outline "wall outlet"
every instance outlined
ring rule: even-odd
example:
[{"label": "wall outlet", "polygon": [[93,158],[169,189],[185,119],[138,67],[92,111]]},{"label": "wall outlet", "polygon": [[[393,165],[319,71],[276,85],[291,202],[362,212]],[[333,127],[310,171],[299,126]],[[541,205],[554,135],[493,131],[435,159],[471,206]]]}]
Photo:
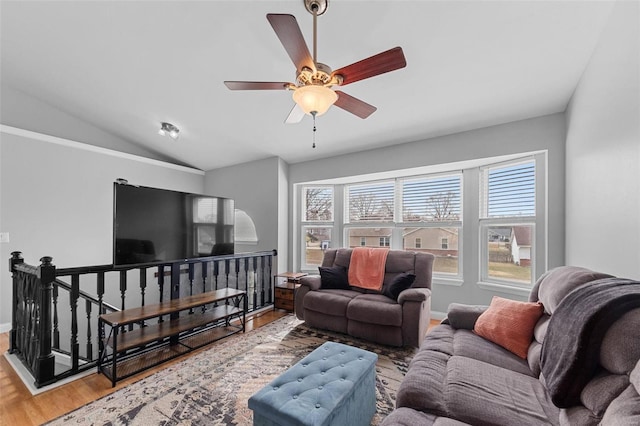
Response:
[{"label": "wall outlet", "polygon": [[8,232],[0,232],[0,243],[9,243],[10,241],[10,236]]}]

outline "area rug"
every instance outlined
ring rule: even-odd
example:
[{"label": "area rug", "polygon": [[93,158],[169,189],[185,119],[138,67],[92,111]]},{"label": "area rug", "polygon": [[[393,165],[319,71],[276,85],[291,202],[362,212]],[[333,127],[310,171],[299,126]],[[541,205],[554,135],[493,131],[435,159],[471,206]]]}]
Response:
[{"label": "area rug", "polygon": [[141,380],[58,418],[47,424],[54,425],[73,424],[94,425],[252,425],[252,412],[247,405],[249,397],[327,340],[352,345],[375,353],[379,356],[376,368],[376,383],[377,411],[371,425],[378,425],[394,408],[397,389],[416,350],[409,348],[395,348],[378,345],[344,335],[310,328],[290,314],[252,332],[235,335],[217,342],[206,349]]}]

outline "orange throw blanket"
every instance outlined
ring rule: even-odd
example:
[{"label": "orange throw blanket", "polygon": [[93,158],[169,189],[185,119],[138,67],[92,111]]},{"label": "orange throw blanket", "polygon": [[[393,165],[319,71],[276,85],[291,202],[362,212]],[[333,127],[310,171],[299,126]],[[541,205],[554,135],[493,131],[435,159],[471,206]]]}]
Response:
[{"label": "orange throw blanket", "polygon": [[389,249],[383,248],[356,247],[352,251],[348,273],[348,280],[350,285],[356,287],[373,290],[380,291],[384,280],[385,265]]}]

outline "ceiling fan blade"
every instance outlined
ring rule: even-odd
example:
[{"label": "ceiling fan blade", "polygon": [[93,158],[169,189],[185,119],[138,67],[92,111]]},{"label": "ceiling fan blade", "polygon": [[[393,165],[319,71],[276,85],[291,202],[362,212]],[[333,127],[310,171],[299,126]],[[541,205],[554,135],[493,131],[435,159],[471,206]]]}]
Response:
[{"label": "ceiling fan blade", "polygon": [[377,108],[367,103],[345,93],[341,91],[336,90],[335,93],[338,94],[338,98],[334,105],[343,109],[363,119],[365,119],[378,109]]},{"label": "ceiling fan blade", "polygon": [[332,76],[337,75],[341,75],[343,79],[341,85],[344,85],[385,73],[406,67],[406,61],[401,47],[396,47],[339,69],[333,72]]},{"label": "ceiling fan blade", "polygon": [[301,109],[297,103],[295,103],[286,120],[285,119],[285,124],[295,124],[300,122],[303,118],[305,114],[303,110]]},{"label": "ceiling fan blade", "polygon": [[296,19],[293,15],[285,14],[266,14],[269,21],[288,54],[299,72],[304,66],[315,71],[315,65],[301,31]]},{"label": "ceiling fan blade", "polygon": [[286,90],[290,83],[286,82],[260,82],[238,81],[225,81],[224,84],[231,90]]}]

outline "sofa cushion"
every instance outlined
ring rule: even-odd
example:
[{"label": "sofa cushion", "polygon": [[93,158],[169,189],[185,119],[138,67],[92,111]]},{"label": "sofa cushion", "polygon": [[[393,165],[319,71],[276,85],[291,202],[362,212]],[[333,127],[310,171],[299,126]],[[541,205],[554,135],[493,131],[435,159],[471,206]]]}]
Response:
[{"label": "sofa cushion", "polygon": [[384,285],[381,293],[393,300],[397,301],[399,294],[403,291],[407,289],[412,285],[415,280],[416,276],[410,273],[402,273],[395,276],[392,281]]},{"label": "sofa cushion", "polygon": [[557,424],[559,413],[559,408],[555,407],[548,396],[544,387],[537,379],[496,366],[465,357],[453,356],[447,364],[446,373],[446,383],[444,391],[448,416],[474,425],[493,424],[499,425],[540,424]]},{"label": "sofa cushion", "polygon": [[524,359],[527,357],[527,352],[532,340],[534,327],[543,313],[543,306],[539,303],[521,302],[494,296],[488,309],[480,315],[474,326],[474,331],[479,335],[509,350]]},{"label": "sofa cushion", "polygon": [[565,296],[578,287],[595,280],[611,277],[611,275],[595,272],[582,267],[566,266],[561,266],[553,269],[547,272],[540,277],[534,286],[530,294],[529,301],[532,302],[540,301],[543,305],[546,313],[552,314]]},{"label": "sofa cushion", "polygon": [[[600,364],[610,372],[618,374],[625,374],[630,372],[634,367],[640,358],[640,333],[629,333],[629,330],[637,330],[640,325],[640,307],[626,313],[611,325],[604,336],[600,350]],[[622,343],[624,350],[619,350]]]},{"label": "sofa cushion", "polygon": [[454,332],[453,347],[453,354],[457,356],[462,356],[471,358],[527,375],[533,375],[527,362],[506,349],[479,336],[468,330],[461,329]]},{"label": "sofa cushion", "polygon": [[481,314],[487,310],[488,306],[482,305],[471,305],[455,303],[451,303],[448,307],[447,312],[447,318],[452,328],[473,330],[473,329],[478,318]]},{"label": "sofa cushion", "polygon": [[346,317],[350,320],[354,320],[365,323],[399,327],[402,325],[402,306],[385,296],[380,294],[361,294],[351,300],[346,309]]},{"label": "sofa cushion", "polygon": [[348,290],[319,290],[309,292],[304,296],[303,305],[306,311],[307,310],[322,312],[328,315],[346,317],[347,306],[352,299],[361,293]]},{"label": "sofa cushion", "polygon": [[344,267],[339,266],[327,267],[322,267],[322,266],[318,268],[320,273],[321,281],[321,289],[349,289],[349,285],[347,271]]},{"label": "sofa cushion", "polygon": [[630,384],[616,399],[614,399],[605,412],[602,421],[601,425],[618,425],[623,426],[640,425],[640,395],[634,386]]},{"label": "sofa cushion", "polygon": [[584,388],[581,393],[580,397],[581,403],[598,417],[602,417],[604,412],[609,405],[629,384],[629,379],[627,375],[623,374],[609,374],[605,372],[593,378]]}]

